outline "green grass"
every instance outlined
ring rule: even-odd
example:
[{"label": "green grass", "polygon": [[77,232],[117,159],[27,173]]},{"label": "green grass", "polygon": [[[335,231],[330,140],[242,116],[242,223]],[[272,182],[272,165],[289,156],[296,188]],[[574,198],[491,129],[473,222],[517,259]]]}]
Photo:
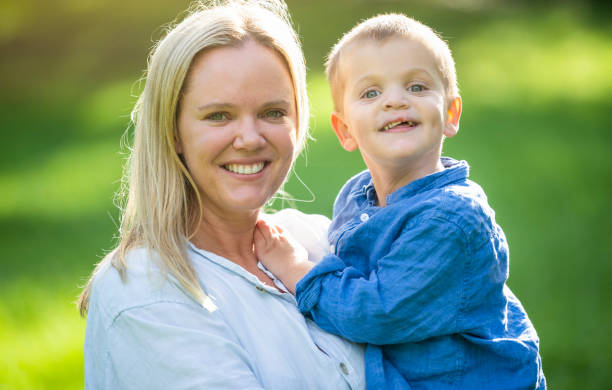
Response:
[{"label": "green grass", "polygon": [[0,308],[0,379],[0,388],[41,389],[57,388],[55,389],[82,388],[82,374],[83,360],[82,355],[84,331],[83,321],[75,315],[74,305],[67,298],[76,293],[76,289],[67,290],[57,286],[33,286],[30,280],[12,282],[9,288],[2,291],[3,304]]},{"label": "green grass", "polygon": [[[341,149],[329,125],[331,102],[321,65],[329,46],[359,19],[387,10],[405,11],[434,26],[449,39],[456,60],[464,107],[459,135],[446,141],[445,154],[471,162],[471,177],[484,187],[511,244],[510,286],[524,304],[540,335],[544,369],[551,389],[606,388],[612,380],[612,343],[606,329],[612,320],[610,276],[612,272],[611,215],[608,205],[612,195],[612,164],[608,161],[612,143],[608,116],[612,87],[612,32],[604,17],[574,3],[547,9],[516,3],[514,7],[448,8],[440,1],[428,6],[414,2],[340,0],[326,3],[292,1],[289,5],[301,35],[310,69],[309,84],[313,115],[312,128],[315,139],[294,167],[304,184],[292,177],[286,186],[301,210],[330,215],[335,194],[349,176],[365,168],[358,152],[348,153]],[[186,3],[144,8],[140,2],[128,5],[111,0],[104,7],[68,2],[59,3],[57,17],[46,5],[36,8],[33,1],[0,5],[0,48],[11,55],[0,60],[0,110],[5,148],[0,156],[0,267],[0,389],[75,389],[83,387],[82,349],[85,324],[72,304],[96,261],[113,245],[118,213],[113,203],[125,155],[121,154],[119,141],[126,128],[151,36],[159,37],[161,26],[185,7]],[[126,6],[130,16],[114,11]]]}]

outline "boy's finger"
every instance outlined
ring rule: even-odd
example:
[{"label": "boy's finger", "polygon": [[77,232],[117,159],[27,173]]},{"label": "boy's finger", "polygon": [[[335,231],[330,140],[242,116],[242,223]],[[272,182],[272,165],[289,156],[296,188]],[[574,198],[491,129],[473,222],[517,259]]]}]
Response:
[{"label": "boy's finger", "polygon": [[257,224],[254,230],[254,238],[255,242],[263,238],[262,235],[261,231],[258,225]]},{"label": "boy's finger", "polygon": [[264,219],[260,219],[257,223],[259,224],[260,223],[265,226],[268,230],[271,236],[279,236],[283,234],[284,230],[278,225],[274,223],[270,223]]},{"label": "boy's finger", "polygon": [[255,241],[259,240],[264,242],[262,243],[266,243],[268,242],[269,234],[269,230],[268,232],[266,226],[257,223],[255,228],[254,237]]},{"label": "boy's finger", "polygon": [[270,240],[270,236],[263,231],[261,230],[257,230],[255,234],[255,245],[256,253],[260,253],[260,254],[269,250],[271,241]]},{"label": "boy's finger", "polygon": [[269,234],[270,232],[270,228],[268,224],[263,220],[258,220],[256,223],[256,230],[258,230],[263,234]]}]

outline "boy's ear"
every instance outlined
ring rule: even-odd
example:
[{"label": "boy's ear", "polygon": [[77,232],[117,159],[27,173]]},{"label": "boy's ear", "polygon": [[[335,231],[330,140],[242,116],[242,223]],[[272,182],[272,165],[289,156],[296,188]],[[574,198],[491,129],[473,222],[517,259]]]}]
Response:
[{"label": "boy's ear", "polygon": [[447,137],[453,137],[458,132],[459,128],[459,122],[461,114],[462,108],[462,102],[460,97],[455,97],[450,104],[447,114],[447,118],[444,130],[444,135]]},{"label": "boy's ear", "polygon": [[350,152],[356,150],[358,147],[357,143],[350,133],[347,125],[345,121],[342,117],[342,114],[335,111],[331,115],[331,121],[332,127],[337,136],[342,147],[346,150]]}]

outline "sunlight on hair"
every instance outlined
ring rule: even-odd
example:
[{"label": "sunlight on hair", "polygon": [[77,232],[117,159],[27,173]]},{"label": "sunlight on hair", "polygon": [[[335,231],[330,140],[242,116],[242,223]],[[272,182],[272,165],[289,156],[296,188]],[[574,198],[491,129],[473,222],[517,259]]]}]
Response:
[{"label": "sunlight on hair", "polygon": [[215,312],[218,308],[214,302],[213,303],[214,297],[208,295],[204,295],[203,298],[200,303],[202,307],[209,311],[210,313]]}]

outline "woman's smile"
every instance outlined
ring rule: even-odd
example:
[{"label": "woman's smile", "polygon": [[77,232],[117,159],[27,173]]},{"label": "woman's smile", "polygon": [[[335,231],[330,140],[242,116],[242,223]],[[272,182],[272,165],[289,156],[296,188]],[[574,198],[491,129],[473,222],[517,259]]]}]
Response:
[{"label": "woman's smile", "polygon": [[223,165],[223,168],[231,172],[236,173],[242,175],[253,175],[258,173],[262,171],[265,166],[265,161],[249,164],[244,164],[232,163]]}]

